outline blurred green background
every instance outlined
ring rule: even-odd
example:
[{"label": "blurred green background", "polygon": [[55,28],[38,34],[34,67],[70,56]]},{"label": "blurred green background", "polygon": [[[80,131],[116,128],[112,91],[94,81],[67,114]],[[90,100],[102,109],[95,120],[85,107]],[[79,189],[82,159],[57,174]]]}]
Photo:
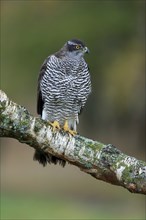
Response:
[{"label": "blurred green background", "polygon": [[[36,98],[37,80],[40,67],[45,58],[56,51],[68,40],[74,38],[82,39],[91,51],[85,58],[89,65],[92,79],[93,91],[89,98],[87,105],[80,118],[80,124],[77,129],[80,134],[105,143],[112,143],[125,153],[143,160],[145,160],[145,83],[145,14],[144,9],[145,1],[109,1],[40,1],[9,1],[1,1],[1,87],[12,100],[26,107],[30,112],[36,116]],[[114,186],[97,180],[82,172],[76,167],[67,165],[64,169],[58,166],[50,165],[44,168],[32,159],[34,150],[26,145],[18,143],[15,139],[1,139],[1,219],[104,219],[139,219],[145,219],[145,197],[141,195],[132,194],[120,187]]]}]

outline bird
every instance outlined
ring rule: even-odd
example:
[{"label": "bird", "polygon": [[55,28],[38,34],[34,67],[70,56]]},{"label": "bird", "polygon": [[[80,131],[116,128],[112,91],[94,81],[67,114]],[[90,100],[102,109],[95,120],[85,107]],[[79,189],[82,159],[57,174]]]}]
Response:
[{"label": "bird", "polygon": [[[77,39],[73,39],[67,41],[60,50],[48,56],[45,60],[41,67],[38,79],[37,102],[37,112],[43,120],[47,121],[52,125],[53,131],[62,129],[69,134],[75,136],[77,133],[77,125],[79,122],[79,116],[82,111],[91,92],[91,78],[88,65],[84,58],[85,53],[89,53],[89,49],[81,40]],[[66,162],[66,161],[50,154],[46,154],[42,151],[36,150],[34,156],[34,160],[36,160],[44,166],[48,163],[58,164],[58,163],[64,167]]]}]

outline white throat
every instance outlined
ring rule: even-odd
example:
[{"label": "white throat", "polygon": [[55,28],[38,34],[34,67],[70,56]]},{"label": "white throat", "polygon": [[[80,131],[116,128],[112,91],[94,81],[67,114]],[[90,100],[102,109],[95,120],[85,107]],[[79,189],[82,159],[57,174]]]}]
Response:
[{"label": "white throat", "polygon": [[78,60],[84,57],[82,56],[85,55],[81,52],[75,51],[71,51],[73,52],[67,52],[67,56],[70,58]]}]

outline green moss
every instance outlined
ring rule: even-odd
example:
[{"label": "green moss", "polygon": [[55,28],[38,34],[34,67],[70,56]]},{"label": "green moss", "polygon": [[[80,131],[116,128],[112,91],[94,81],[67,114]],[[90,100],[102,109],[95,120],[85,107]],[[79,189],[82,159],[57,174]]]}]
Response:
[{"label": "green moss", "polygon": [[101,142],[94,141],[90,139],[85,138],[80,136],[76,136],[76,139],[77,143],[81,146],[82,145],[83,146],[87,146],[87,147],[92,149],[93,150],[99,150],[103,148],[104,144],[100,143]]},{"label": "green moss", "polygon": [[125,168],[122,174],[122,180],[124,180],[124,182],[128,183],[132,182],[132,178],[133,179],[131,175],[132,171],[132,167],[130,166],[131,167],[125,166]]},{"label": "green moss", "polygon": [[[39,118],[37,118],[36,122],[35,120],[34,132],[37,132],[35,133],[39,132],[43,125],[43,121]],[[44,121],[44,123],[45,123],[45,122]]]},{"label": "green moss", "polygon": [[94,150],[101,150],[103,147],[105,145],[99,142],[88,141],[87,146],[88,144],[88,147]]},{"label": "green moss", "polygon": [[90,169],[94,166],[90,163],[88,161],[86,164],[85,162],[85,167],[88,169]]}]

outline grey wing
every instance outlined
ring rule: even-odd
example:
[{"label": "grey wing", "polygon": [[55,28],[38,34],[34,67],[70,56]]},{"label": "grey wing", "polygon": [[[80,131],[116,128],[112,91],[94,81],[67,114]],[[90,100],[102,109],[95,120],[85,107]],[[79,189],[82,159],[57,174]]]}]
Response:
[{"label": "grey wing", "polygon": [[[42,151],[36,150],[34,156],[34,160],[36,160],[44,166],[48,163],[50,164],[51,163],[56,164],[58,163],[64,167],[66,162],[67,161],[65,161],[50,154],[46,153],[45,153]],[[44,105],[44,101],[42,95],[42,93],[40,85],[47,68],[47,64],[50,58],[50,55],[44,62],[40,70],[40,73],[38,78],[38,82],[37,99],[37,113],[41,115],[42,116],[43,107]]]},{"label": "grey wing", "polygon": [[83,99],[80,103],[80,109],[78,113],[79,115],[82,114],[83,110],[88,97],[90,94],[92,90],[91,80],[90,75],[89,66],[87,65],[88,78],[87,81],[87,88],[86,86],[87,92],[86,90],[87,94],[86,93],[87,98],[86,96],[86,101],[84,100]]},{"label": "grey wing", "polygon": [[48,57],[47,58],[42,65],[41,70],[40,68],[40,73],[38,79],[37,95],[37,113],[42,116],[43,107],[44,103],[42,96],[42,94],[40,86],[41,81],[44,75],[47,68],[47,62],[49,61],[50,57],[50,56]]}]

